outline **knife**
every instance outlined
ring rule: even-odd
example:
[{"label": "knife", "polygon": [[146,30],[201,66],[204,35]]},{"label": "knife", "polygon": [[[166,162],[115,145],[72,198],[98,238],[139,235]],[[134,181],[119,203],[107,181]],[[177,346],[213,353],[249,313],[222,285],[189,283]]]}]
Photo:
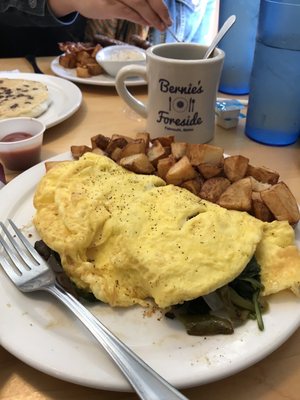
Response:
[{"label": "knife", "polygon": [[39,67],[38,66],[36,61],[36,57],[33,55],[30,54],[25,56],[26,59],[31,65],[32,66],[35,73],[43,74],[43,73]]}]

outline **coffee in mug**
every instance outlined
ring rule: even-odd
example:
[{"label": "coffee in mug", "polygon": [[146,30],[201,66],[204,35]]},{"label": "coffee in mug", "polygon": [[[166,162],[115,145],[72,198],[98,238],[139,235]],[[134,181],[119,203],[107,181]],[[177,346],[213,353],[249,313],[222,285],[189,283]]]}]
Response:
[{"label": "coffee in mug", "polygon": [[[215,124],[215,109],[216,95],[224,59],[224,52],[219,49],[215,49],[211,57],[207,59],[202,59],[208,47],[192,43],[165,43],[150,47],[146,53],[147,58],[146,66],[129,65],[121,69],[116,78],[116,88],[118,93],[131,108],[146,119],[146,129],[152,137],[173,135],[177,141],[181,141],[193,143],[204,143],[213,140]],[[148,100],[146,104],[137,99],[128,91],[125,81],[130,78],[139,76],[148,82]]]}]

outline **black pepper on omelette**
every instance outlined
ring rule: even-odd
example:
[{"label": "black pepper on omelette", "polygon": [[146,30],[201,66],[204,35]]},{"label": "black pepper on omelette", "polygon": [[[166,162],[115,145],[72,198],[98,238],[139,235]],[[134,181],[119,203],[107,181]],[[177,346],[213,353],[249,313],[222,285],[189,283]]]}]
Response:
[{"label": "black pepper on omelette", "polygon": [[[300,255],[294,244],[293,230],[287,222],[274,221],[270,224],[261,221],[244,212],[229,210],[201,199],[185,189],[172,185],[168,185],[159,177],[152,175],[138,175],[126,170],[107,157],[88,153],[76,161],[63,163],[52,169],[43,177],[35,193],[34,203],[36,210],[34,223],[41,237],[48,246],[59,253],[64,269],[77,286],[91,292],[99,299],[113,306],[130,306],[136,303],[146,307],[152,299],[159,307],[164,308],[208,294],[232,281],[241,273],[254,254],[261,265],[266,294],[289,288],[298,294],[300,277]],[[293,264],[294,272],[278,285],[272,286],[274,278],[269,282],[268,274],[275,256],[280,266],[288,253]],[[273,256],[269,259],[265,255],[266,248]]]}]

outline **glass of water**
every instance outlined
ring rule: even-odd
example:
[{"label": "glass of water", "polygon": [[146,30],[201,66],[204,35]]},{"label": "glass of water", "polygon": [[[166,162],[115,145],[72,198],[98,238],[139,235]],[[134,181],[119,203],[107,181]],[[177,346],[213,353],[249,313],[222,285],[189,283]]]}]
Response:
[{"label": "glass of water", "polygon": [[276,1],[270,0],[261,0],[258,28],[253,66],[250,82],[250,91],[246,127],[246,133],[251,139],[269,145],[282,146],[292,144],[298,139],[300,132],[300,0],[281,0]]}]

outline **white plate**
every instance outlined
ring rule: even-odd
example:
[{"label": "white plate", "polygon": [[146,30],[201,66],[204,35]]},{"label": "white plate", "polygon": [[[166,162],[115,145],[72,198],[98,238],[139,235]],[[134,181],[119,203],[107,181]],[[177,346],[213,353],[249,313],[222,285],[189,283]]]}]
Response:
[{"label": "white plate", "polygon": [[[54,73],[60,77],[64,78],[77,83],[81,83],[85,84],[101,86],[108,86],[112,87],[115,86],[115,78],[106,74],[102,74],[94,76],[87,78],[83,78],[77,77],[75,69],[71,69],[62,67],[59,63],[59,56],[51,62],[51,69]],[[133,78],[125,81],[127,86],[136,86],[147,85],[146,81],[140,78]]]},{"label": "white plate", "polygon": [[82,100],[82,94],[79,88],[72,83],[60,78],[53,76],[41,74],[9,72],[0,72],[0,78],[23,79],[41,82],[47,85],[49,92],[51,103],[47,111],[37,118],[43,122],[47,129],[65,120],[75,113],[80,107]]},{"label": "white plate", "polygon": [[[195,386],[218,380],[244,369],[260,360],[276,349],[296,331],[300,323],[300,299],[289,293],[282,293],[270,298],[270,311],[264,316],[265,332],[259,332],[255,321],[249,321],[232,335],[224,336],[220,335],[206,338],[190,336],[185,333],[183,328],[177,321],[167,320],[158,313],[150,317],[145,315],[140,307],[128,309],[113,309],[103,304],[89,306],[90,310],[97,316],[121,339],[166,379],[179,388]],[[8,279],[0,267],[0,344],[11,353],[26,363],[41,371],[64,380],[95,388],[125,391],[130,390],[129,385],[100,346],[75,318],[49,294],[38,293],[25,295],[18,291]],[[0,220],[4,221],[11,217],[25,233],[33,233],[32,241],[36,238],[30,221],[33,215],[32,197],[37,183],[44,173],[44,164],[39,164],[20,175],[0,191]],[[54,159],[66,159],[71,156],[67,153]],[[300,231],[297,227],[297,239],[299,245]]]}]

